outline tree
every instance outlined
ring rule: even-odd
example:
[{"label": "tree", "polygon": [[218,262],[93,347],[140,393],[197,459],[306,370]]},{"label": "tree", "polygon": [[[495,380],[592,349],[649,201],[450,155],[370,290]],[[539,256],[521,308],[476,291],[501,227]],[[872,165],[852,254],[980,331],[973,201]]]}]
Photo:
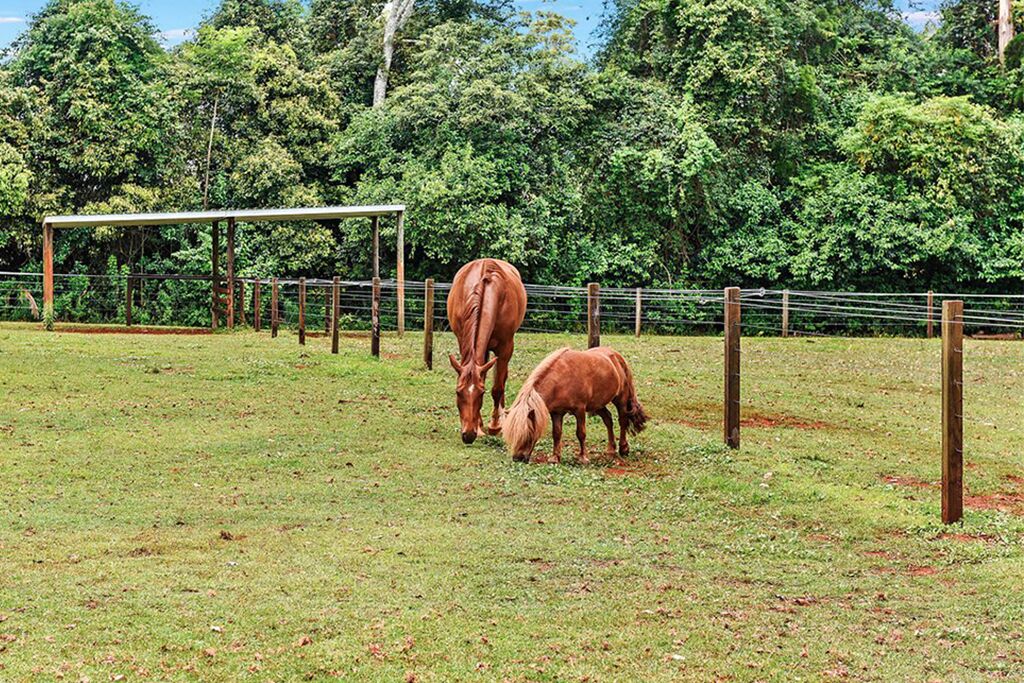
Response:
[{"label": "tree", "polygon": [[387,0],[384,4],[381,14],[381,19],[383,26],[382,56],[374,82],[373,95],[373,106],[378,107],[384,102],[394,53],[394,43],[397,33],[401,31],[412,15],[415,0]]}]

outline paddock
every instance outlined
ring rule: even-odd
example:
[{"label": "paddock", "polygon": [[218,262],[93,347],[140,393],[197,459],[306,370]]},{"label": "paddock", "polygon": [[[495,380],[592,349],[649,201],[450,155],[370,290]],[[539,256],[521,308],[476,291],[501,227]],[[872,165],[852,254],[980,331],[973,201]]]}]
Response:
[{"label": "paddock", "polygon": [[[922,670],[941,680],[1023,676],[1019,568],[1024,562],[1024,408],[1017,397],[1023,377],[1020,342],[966,339],[965,446],[969,456],[964,521],[953,528],[939,523],[940,370],[939,339],[743,338],[742,448],[727,449],[722,438],[722,338],[602,335],[634,364],[640,394],[654,420],[625,462],[597,460],[590,467],[513,464],[495,437],[461,445],[448,368],[424,369],[420,331],[381,334],[380,360],[369,355],[367,331],[342,335],[333,356],[329,338],[249,332],[200,336],[44,333],[37,323],[0,324],[2,494],[9,511],[0,563],[9,587],[0,593],[0,663],[11,680],[62,674],[66,680],[200,677],[204,680],[338,678],[381,680],[669,680],[750,679],[769,667],[808,679],[864,677],[883,666],[889,678],[915,678]],[[582,334],[526,334],[518,338],[509,390],[517,389],[534,363],[557,345],[586,346]],[[437,330],[438,353],[454,347],[450,334]]]}]

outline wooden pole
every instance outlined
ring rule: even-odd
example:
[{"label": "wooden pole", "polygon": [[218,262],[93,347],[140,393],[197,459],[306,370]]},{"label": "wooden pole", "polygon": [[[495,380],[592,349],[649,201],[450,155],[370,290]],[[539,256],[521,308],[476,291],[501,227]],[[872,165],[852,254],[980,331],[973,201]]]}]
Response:
[{"label": "wooden pole", "polygon": [[600,288],[598,283],[588,283],[587,310],[588,348],[592,348],[600,346],[600,308],[599,304]]},{"label": "wooden pole", "polygon": [[125,311],[125,325],[129,328],[132,324],[132,309],[133,287],[133,279],[130,275],[127,277],[126,288]]},{"label": "wooden pole", "polygon": [[238,283],[239,294],[238,303],[238,310],[240,322],[240,325],[245,326],[246,322],[245,317],[245,303],[246,299],[245,292],[245,284],[244,280],[239,280]]},{"label": "wooden pole", "polygon": [[424,311],[424,337],[423,358],[425,367],[429,370],[432,370],[433,362],[433,332],[434,310],[434,281],[431,277],[425,280]]},{"label": "wooden pole", "polygon": [[211,237],[211,328],[215,330],[218,326],[219,320],[219,316],[218,312],[219,302],[218,292],[219,286],[219,244],[220,230],[219,221],[212,222]]},{"label": "wooden pole", "polygon": [[641,335],[642,315],[642,291],[640,287],[636,288],[635,313],[635,335],[638,339]]},{"label": "wooden pole", "polygon": [[371,218],[372,234],[372,277],[379,277],[379,256],[380,252],[379,245],[379,216],[375,216]]},{"label": "wooden pole", "polygon": [[741,316],[740,299],[740,291],[737,286],[724,289],[725,305],[725,327],[724,426],[724,442],[731,448],[739,448],[740,442],[740,320]]},{"label": "wooden pole", "polygon": [[948,524],[954,523],[962,519],[963,507],[962,481],[963,477],[963,430],[962,426],[963,412],[962,400],[963,394],[963,302],[955,301],[943,301],[942,316],[942,495],[942,522]]},{"label": "wooden pole", "polygon": [[399,336],[404,335],[405,323],[405,275],[404,252],[404,212],[400,210],[397,214],[397,243],[396,247],[397,255],[397,262],[396,266],[397,276],[397,331]]},{"label": "wooden pole", "polygon": [[235,246],[235,222],[234,218],[228,218],[226,235],[227,241],[226,261],[227,297],[227,326],[229,330],[234,328],[235,304],[234,296],[235,284],[234,250]]},{"label": "wooden pole", "polygon": [[785,338],[789,336],[789,290],[783,290],[782,307],[782,337]]},{"label": "wooden pole", "polygon": [[927,321],[926,334],[929,339],[933,338],[933,291],[929,290],[927,294]]},{"label": "wooden pole", "polygon": [[332,344],[331,350],[332,354],[338,354],[339,350],[339,328],[340,306],[340,276],[334,276],[331,290],[332,296],[331,332]]},{"label": "wooden pole", "polygon": [[53,263],[54,241],[54,227],[50,224],[44,222],[43,227],[43,319],[45,329],[52,330],[54,322],[54,276]]},{"label": "wooden pole", "polygon": [[380,353],[380,321],[379,317],[380,307],[380,277],[374,277],[372,283],[371,325],[371,354],[375,357],[379,357]]},{"label": "wooden pole", "polygon": [[272,289],[271,294],[271,337],[276,338],[279,326],[279,306],[278,302],[279,296],[279,289],[278,280],[275,276],[271,282]]},{"label": "wooden pole", "polygon": [[255,333],[261,331],[261,281],[257,278],[254,283],[253,296],[253,324]]},{"label": "wooden pole", "polygon": [[298,327],[298,337],[300,346],[305,344],[305,315],[306,293],[306,286],[305,277],[299,278]]}]

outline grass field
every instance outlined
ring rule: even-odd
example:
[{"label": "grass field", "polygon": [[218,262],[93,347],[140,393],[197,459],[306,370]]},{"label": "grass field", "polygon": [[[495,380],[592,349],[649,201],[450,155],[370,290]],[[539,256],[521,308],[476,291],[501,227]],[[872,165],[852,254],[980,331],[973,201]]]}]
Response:
[{"label": "grass field", "polygon": [[[939,515],[939,340],[743,339],[743,448],[731,452],[720,445],[721,339],[607,337],[632,363],[652,424],[636,441],[628,463],[574,466],[571,439],[563,466],[512,463],[495,437],[461,445],[447,354],[455,344],[447,334],[437,338],[437,370],[420,367],[418,334],[385,338],[380,362],[369,357],[366,337],[346,336],[337,357],[321,337],[300,348],[292,335],[151,336],[43,333],[33,326],[2,325],[0,334],[0,680],[294,680],[471,681],[780,680],[1022,680],[1024,672],[1024,343],[967,340],[965,370],[967,512],[964,524],[943,529]],[[544,354],[560,345],[584,343],[579,336],[522,335],[513,364],[512,391]],[[602,427],[597,417],[590,422],[592,453],[601,453]]]}]

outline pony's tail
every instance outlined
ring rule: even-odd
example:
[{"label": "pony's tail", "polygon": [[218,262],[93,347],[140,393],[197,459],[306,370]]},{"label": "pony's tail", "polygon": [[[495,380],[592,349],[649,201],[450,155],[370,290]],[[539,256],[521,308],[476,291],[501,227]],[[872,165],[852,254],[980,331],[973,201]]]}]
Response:
[{"label": "pony's tail", "polygon": [[514,458],[519,459],[523,455],[527,460],[534,447],[546,431],[549,420],[549,413],[542,396],[531,384],[521,390],[515,401],[504,417],[502,428],[503,439]]},{"label": "pony's tail", "polygon": [[623,360],[623,368],[625,376],[625,394],[623,400],[623,421],[627,432],[632,435],[638,434],[645,428],[648,417],[637,395],[634,378],[630,366]]}]

